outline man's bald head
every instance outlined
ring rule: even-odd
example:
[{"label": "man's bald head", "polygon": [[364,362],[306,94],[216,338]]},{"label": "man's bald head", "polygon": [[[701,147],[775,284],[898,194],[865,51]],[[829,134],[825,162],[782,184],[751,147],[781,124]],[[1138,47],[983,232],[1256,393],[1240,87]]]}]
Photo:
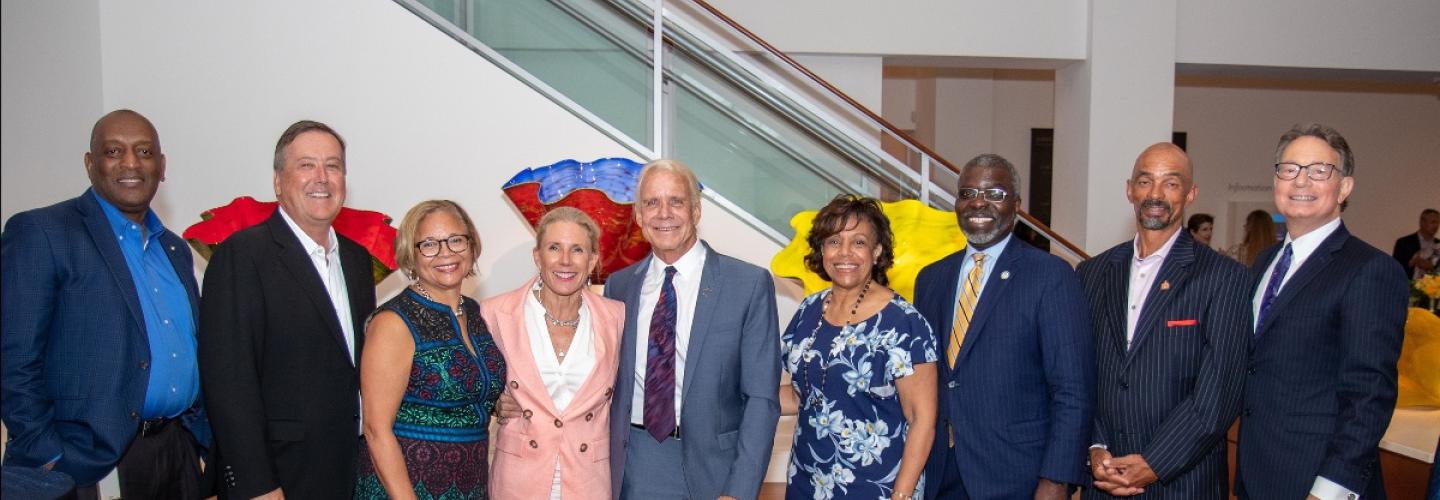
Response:
[{"label": "man's bald head", "polygon": [[1132,172],[1132,179],[1139,173],[1145,164],[1155,162],[1165,162],[1181,167],[1182,175],[1188,185],[1193,183],[1193,166],[1190,159],[1185,151],[1174,144],[1167,142],[1154,143],[1142,151],[1136,160]]},{"label": "man's bald head", "polygon": [[98,154],[104,138],[105,127],[119,120],[137,120],[142,123],[144,127],[148,128],[150,136],[154,137],[155,149],[159,149],[158,133],[152,123],[144,115],[129,109],[118,109],[104,115],[96,121],[92,128],[90,139],[90,152]]}]

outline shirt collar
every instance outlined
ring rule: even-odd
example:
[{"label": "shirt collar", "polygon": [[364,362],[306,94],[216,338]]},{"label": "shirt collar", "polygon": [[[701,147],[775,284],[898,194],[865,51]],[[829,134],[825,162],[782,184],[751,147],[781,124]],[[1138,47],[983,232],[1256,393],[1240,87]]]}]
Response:
[{"label": "shirt collar", "polygon": [[996,262],[1008,245],[1013,235],[1013,231],[1004,238],[995,244],[983,249],[978,249],[972,245],[967,245],[965,253],[965,262],[972,262],[976,253],[982,253],[986,255],[985,261],[990,262]]},{"label": "shirt collar", "polygon": [[693,276],[698,277],[702,268],[706,254],[705,245],[698,241],[690,249],[672,264],[667,264],[652,253],[648,273],[657,273],[663,276],[664,267],[671,266],[676,268],[677,274],[684,278]]},{"label": "shirt collar", "polygon": [[[106,200],[92,189],[88,190],[101,207],[114,234],[118,237],[136,230],[133,222],[120,212],[118,208]],[[143,222],[145,239],[156,239],[165,229],[154,211],[147,209]]]},{"label": "shirt collar", "polygon": [[285,211],[283,206],[277,206],[277,210],[287,224],[297,237],[305,250],[306,254],[311,255],[318,253],[328,256],[338,251],[338,240],[335,232],[332,226],[327,228],[328,234],[327,238],[329,243],[328,248],[323,248],[316,242],[301,228],[294,221]]},{"label": "shirt collar", "polygon": [[1172,235],[1157,251],[1153,252],[1150,256],[1143,258],[1139,257],[1140,236],[1138,233],[1133,241],[1133,249],[1132,258],[1136,264],[1158,258],[1162,263],[1177,240],[1181,230],[1185,229],[1182,227],[1175,231]]},{"label": "shirt collar", "polygon": [[1306,234],[1294,239],[1287,233],[1284,242],[1291,245],[1293,254],[1297,257],[1303,256],[1307,256],[1319,247],[1322,242],[1338,229],[1341,223],[1342,219],[1338,217],[1333,220]]}]

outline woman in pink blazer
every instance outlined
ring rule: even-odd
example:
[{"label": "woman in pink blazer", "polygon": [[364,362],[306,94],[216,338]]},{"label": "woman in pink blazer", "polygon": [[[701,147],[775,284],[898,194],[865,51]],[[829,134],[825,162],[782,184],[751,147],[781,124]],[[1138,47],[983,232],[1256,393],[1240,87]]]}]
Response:
[{"label": "woman in pink blazer", "polygon": [[544,215],[537,228],[537,247],[532,251],[540,275],[522,287],[484,301],[479,308],[509,366],[505,390],[522,408],[522,418],[500,421],[490,473],[489,494],[492,499],[606,499],[611,493],[608,418],[617,366],[619,342],[625,316],[623,303],[594,294],[588,287],[588,274],[596,267],[599,229],[590,217],[575,208],[560,207]]}]

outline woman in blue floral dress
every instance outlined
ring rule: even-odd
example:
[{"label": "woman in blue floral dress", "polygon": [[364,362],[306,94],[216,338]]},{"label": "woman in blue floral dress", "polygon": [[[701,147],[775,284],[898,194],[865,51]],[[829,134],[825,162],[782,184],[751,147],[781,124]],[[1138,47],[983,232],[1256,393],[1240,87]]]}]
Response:
[{"label": "woman in blue floral dress", "polygon": [[791,376],[791,385],[780,389],[783,413],[798,415],[788,473],[786,499],[910,499],[923,489],[923,471],[934,433],[937,408],[936,340],[929,325],[910,303],[886,287],[886,272],[893,262],[892,237],[887,219],[874,199],[841,194],[817,214],[808,239],[811,249],[806,266],[833,284],[831,288],[806,297],[782,337],[782,366]]}]

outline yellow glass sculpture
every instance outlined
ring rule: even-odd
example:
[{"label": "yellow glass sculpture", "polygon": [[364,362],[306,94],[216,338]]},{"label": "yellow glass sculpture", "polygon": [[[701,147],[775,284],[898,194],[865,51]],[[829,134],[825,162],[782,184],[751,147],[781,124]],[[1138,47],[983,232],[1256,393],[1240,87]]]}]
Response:
[{"label": "yellow glass sculpture", "polygon": [[[894,237],[894,264],[887,274],[891,288],[908,300],[913,301],[916,276],[923,267],[963,248],[966,241],[957,224],[954,213],[929,207],[916,200],[904,200],[896,202],[881,202],[881,208],[889,219]],[[831,285],[805,267],[804,257],[811,251],[806,239],[818,210],[799,212],[789,221],[796,234],[793,240],[772,259],[771,270],[777,276],[802,280],[807,295],[827,288]]]},{"label": "yellow glass sculpture", "polygon": [[1409,309],[1405,329],[1405,336],[1398,364],[1399,377],[1397,407],[1412,407],[1417,406],[1440,407],[1440,369],[1435,369],[1440,359],[1440,318],[1430,311],[1413,307]]}]

